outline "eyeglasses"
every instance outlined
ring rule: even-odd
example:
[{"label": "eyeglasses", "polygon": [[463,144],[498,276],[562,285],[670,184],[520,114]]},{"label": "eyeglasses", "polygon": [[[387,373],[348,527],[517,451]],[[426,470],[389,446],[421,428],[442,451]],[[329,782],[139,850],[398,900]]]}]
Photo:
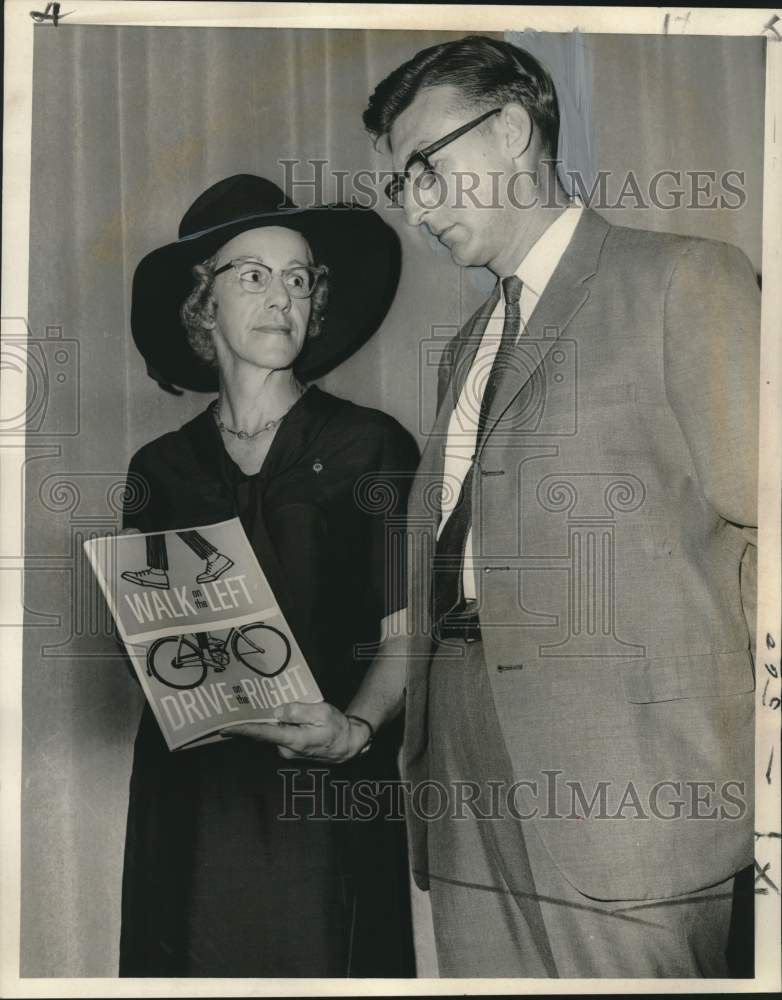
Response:
[{"label": "eyeglasses", "polygon": [[500,112],[503,108],[495,108],[466,123],[430,145],[412,154],[406,163],[404,171],[395,173],[385,188],[385,193],[395,207],[400,207],[400,199],[407,181],[411,175],[411,170],[416,164],[421,166],[414,179],[415,186],[422,191],[426,191],[432,188],[439,178],[429,160],[429,157],[494,115]]},{"label": "eyeglasses", "polygon": [[276,272],[263,262],[254,258],[245,257],[231,260],[214,271],[215,277],[231,269],[235,271],[243,289],[254,294],[266,292],[270,284],[273,274],[279,274],[289,295],[294,298],[307,298],[312,295],[319,280],[329,272],[325,265],[315,266],[298,265]]}]

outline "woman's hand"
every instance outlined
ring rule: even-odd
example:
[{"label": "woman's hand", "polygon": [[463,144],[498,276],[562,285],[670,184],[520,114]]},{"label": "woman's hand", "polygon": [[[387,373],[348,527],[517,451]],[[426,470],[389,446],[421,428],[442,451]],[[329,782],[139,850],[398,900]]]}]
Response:
[{"label": "woman's hand", "polygon": [[348,718],[338,709],[326,702],[311,703],[291,702],[275,709],[274,714],[279,721],[275,723],[248,723],[231,727],[222,733],[227,736],[238,735],[264,742],[276,744],[280,755],[286,758],[305,757],[335,763],[341,763],[354,757],[368,742],[371,734],[367,725],[357,720]]}]

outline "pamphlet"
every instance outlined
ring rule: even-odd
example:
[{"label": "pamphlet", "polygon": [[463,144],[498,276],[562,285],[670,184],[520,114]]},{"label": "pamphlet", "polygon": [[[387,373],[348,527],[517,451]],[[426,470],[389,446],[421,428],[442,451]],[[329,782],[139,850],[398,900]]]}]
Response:
[{"label": "pamphlet", "polygon": [[217,524],[166,532],[125,534],[91,539],[83,544],[138,678],[170,749],[175,750],[221,739],[221,731],[244,722],[274,722],[273,709],[286,702],[319,702],[323,698],[277,602],[237,517]]}]

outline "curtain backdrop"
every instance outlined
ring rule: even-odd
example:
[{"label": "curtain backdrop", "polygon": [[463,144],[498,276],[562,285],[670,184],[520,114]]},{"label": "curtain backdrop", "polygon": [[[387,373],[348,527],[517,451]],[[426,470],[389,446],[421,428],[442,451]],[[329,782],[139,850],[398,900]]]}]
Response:
[{"label": "curtain backdrop", "polygon": [[[42,364],[43,416],[30,432],[26,468],[27,573],[24,696],[22,976],[113,976],[117,967],[121,866],[130,761],[142,699],[107,639],[105,615],[79,553],[82,538],[117,527],[119,489],[131,454],[146,441],[183,423],[205,406],[204,396],[169,396],[149,379],[129,334],[130,286],[135,265],[146,252],[175,238],[180,217],[198,194],[220,178],[242,172],[261,174],[285,186],[281,159],[302,161],[288,180],[312,179],[308,160],[327,160],[323,199],[337,200],[336,172],[389,167],[362,130],[361,115],[369,92],[391,69],[427,45],[459,36],[440,32],[68,27],[35,31],[29,322]],[[565,89],[563,104],[583,122],[563,146],[574,168],[611,171],[610,190],[632,169],[642,191],[660,170],[743,171],[744,205],[734,211],[640,209],[632,205],[603,211],[610,221],[711,237],[737,243],[759,267],[763,125],[763,40],[616,36],[531,37]],[[405,226],[399,212],[381,209],[402,238],[404,259],[400,290],[383,328],[365,348],[321,383],[326,389],[390,412],[423,440],[435,373],[427,366],[426,340],[449,335],[482,300],[487,274],[461,271],[421,233]],[[422,972],[432,970],[431,942],[421,910],[419,945]],[[313,190],[293,184],[294,199],[310,198]]]}]

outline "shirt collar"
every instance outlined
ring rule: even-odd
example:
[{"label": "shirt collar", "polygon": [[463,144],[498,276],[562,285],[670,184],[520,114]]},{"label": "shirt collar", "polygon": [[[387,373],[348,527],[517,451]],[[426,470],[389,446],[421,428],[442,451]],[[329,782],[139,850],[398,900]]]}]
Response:
[{"label": "shirt collar", "polygon": [[583,205],[576,200],[565,209],[551,225],[542,234],[523,259],[516,272],[526,289],[532,291],[536,296],[540,297],[569,244],[583,211]]}]

